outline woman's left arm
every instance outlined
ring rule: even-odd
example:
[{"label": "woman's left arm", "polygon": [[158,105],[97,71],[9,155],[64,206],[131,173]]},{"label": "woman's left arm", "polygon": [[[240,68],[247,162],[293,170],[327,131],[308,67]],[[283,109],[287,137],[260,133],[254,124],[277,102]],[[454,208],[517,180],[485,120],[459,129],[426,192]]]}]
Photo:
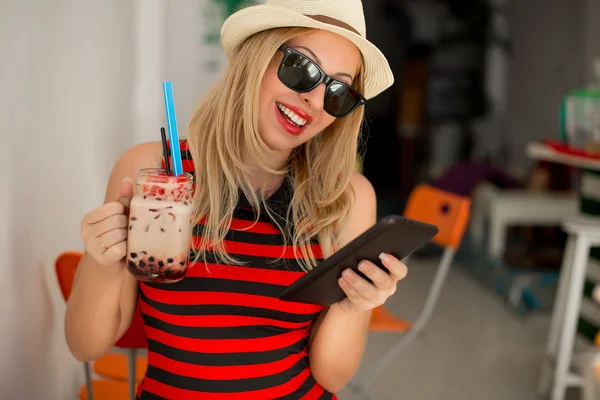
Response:
[{"label": "woman's left arm", "polygon": [[[363,356],[372,309],[384,303],[386,299],[395,292],[397,282],[406,276],[407,270],[405,265],[392,256],[382,255],[382,262],[390,271],[389,275],[375,265],[366,261],[359,264],[359,269],[374,282],[368,282],[349,269],[345,271],[339,281],[340,286],[347,296],[344,300],[324,310],[314,323],[309,342],[309,354],[311,371],[316,381],[329,392],[336,393],[348,383],[355,373]],[[348,222],[341,237],[341,246],[346,244],[374,225],[376,221],[376,197],[372,185],[364,176],[355,173],[350,181],[356,196]]]}]

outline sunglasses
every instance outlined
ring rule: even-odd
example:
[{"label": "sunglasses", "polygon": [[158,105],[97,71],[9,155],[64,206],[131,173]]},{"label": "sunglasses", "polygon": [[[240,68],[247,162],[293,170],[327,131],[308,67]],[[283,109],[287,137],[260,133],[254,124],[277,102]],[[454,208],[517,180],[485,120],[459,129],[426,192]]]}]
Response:
[{"label": "sunglasses", "polygon": [[284,55],[278,71],[278,76],[281,82],[294,91],[300,93],[310,92],[323,82],[326,86],[323,110],[329,114],[337,118],[345,117],[352,112],[359,106],[364,104],[366,100],[356,89],[345,83],[329,77],[318,65],[318,64],[302,53],[286,45],[282,45],[279,49]]}]

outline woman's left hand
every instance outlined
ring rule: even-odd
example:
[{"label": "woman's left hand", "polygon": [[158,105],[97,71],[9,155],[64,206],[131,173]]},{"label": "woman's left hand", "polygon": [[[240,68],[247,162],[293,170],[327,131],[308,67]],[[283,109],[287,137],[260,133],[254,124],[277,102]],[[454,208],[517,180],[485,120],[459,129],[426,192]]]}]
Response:
[{"label": "woman's left hand", "polygon": [[407,266],[394,257],[388,254],[383,254],[379,256],[383,265],[389,270],[389,274],[373,263],[368,261],[361,261],[358,267],[361,272],[374,282],[372,284],[350,269],[345,269],[338,283],[348,297],[337,303],[341,310],[346,311],[369,311],[383,304],[396,290],[397,282],[403,279],[407,274]]}]

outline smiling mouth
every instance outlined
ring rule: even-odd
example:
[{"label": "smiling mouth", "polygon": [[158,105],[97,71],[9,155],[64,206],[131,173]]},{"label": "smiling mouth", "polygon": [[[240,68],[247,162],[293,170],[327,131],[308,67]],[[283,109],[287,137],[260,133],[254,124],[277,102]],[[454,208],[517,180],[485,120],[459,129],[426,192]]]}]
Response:
[{"label": "smiling mouth", "polygon": [[296,127],[301,128],[305,126],[308,122],[307,120],[302,118],[299,116],[294,112],[280,103],[276,103],[279,110],[283,117],[291,124]]}]

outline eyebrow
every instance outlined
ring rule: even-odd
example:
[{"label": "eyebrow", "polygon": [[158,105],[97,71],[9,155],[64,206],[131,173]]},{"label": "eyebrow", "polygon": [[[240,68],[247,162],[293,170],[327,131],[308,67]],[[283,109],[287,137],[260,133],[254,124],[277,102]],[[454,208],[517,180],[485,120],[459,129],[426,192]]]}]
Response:
[{"label": "eyebrow", "polygon": [[[310,48],[303,46],[294,46],[294,47],[303,49],[310,53],[310,54],[318,64],[322,64],[321,60],[319,58]],[[354,80],[353,76],[347,73],[343,72],[339,72],[335,74],[333,74],[333,76],[342,77],[346,77],[350,79],[352,83]]]}]

